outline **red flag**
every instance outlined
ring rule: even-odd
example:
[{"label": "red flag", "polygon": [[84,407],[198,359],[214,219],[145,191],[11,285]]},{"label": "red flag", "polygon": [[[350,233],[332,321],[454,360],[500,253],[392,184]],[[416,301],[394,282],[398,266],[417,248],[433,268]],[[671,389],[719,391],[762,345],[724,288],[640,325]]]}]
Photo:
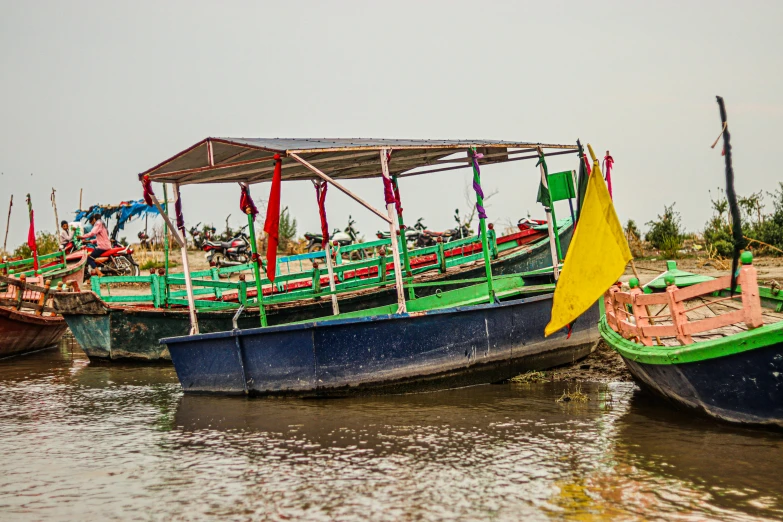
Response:
[{"label": "red flag", "polygon": [[274,154],[275,163],[274,172],[267,209],[267,214],[264,227],[264,230],[267,234],[267,276],[270,281],[274,282],[276,269],[276,261],[279,238],[280,205],[281,195],[281,175],[282,161],[279,154]]},{"label": "red flag", "polygon": [[30,220],[30,224],[28,234],[28,245],[32,252],[34,268],[37,271],[39,267],[38,262],[36,239],[35,229],[34,222],[34,213],[31,208],[29,214]]}]

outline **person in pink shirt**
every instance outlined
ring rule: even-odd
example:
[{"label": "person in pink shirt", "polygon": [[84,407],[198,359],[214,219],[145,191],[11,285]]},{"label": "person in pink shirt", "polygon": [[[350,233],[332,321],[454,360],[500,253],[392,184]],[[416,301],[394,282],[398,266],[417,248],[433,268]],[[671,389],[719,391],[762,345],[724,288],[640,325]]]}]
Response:
[{"label": "person in pink shirt", "polygon": [[105,251],[111,249],[112,247],[106,227],[100,219],[98,215],[93,214],[88,220],[93,227],[89,233],[82,235],[79,239],[85,239],[95,237],[96,241],[96,246],[89,256],[88,261],[89,266],[93,269],[97,269],[97,264],[94,259],[102,256]]}]

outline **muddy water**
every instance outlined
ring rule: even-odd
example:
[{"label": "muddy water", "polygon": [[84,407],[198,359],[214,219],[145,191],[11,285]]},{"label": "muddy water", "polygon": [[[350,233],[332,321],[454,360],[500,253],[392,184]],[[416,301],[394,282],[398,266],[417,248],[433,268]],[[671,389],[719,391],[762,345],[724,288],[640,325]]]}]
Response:
[{"label": "muddy water", "polygon": [[585,384],[588,403],[556,403],[566,384],[498,385],[419,395],[316,401],[183,397],[171,367],[99,366],[90,364],[77,347],[65,345],[56,350],[0,361],[0,520],[120,519],[125,520],[262,520],[520,520],[573,519],[746,520],[783,518],[783,435],[727,427],[687,415],[672,413],[643,397],[631,383]]}]

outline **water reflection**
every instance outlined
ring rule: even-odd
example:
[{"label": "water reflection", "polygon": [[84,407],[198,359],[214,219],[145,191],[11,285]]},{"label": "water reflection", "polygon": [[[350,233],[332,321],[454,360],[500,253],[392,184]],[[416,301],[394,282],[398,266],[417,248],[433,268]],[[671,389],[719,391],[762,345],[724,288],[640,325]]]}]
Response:
[{"label": "water reflection", "polygon": [[64,346],[58,350],[0,363],[0,434],[5,450],[0,466],[0,514],[5,518],[197,519],[201,518],[342,520],[457,519],[658,519],[687,518],[744,519],[782,516],[783,498],[777,472],[783,450],[781,435],[729,428],[676,413],[644,400],[632,384],[584,385],[589,403],[555,403],[563,390],[562,384],[484,386],[429,394],[314,401],[183,396],[171,366],[92,366],[80,352]]}]

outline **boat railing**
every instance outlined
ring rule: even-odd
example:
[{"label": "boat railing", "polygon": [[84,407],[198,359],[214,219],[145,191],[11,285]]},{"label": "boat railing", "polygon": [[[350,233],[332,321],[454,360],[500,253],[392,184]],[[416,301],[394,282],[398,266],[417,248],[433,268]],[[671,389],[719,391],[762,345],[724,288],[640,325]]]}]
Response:
[{"label": "boat railing", "polygon": [[[626,292],[615,286],[609,289],[604,296],[607,324],[626,339],[635,339],[643,345],[652,346],[655,338],[675,337],[682,345],[693,344],[692,335],[743,322],[750,330],[764,325],[763,321],[756,270],[752,263],[752,255],[747,251],[742,257],[743,264],[738,271],[737,283],[739,293],[710,301],[709,304],[730,300],[737,298],[741,299],[742,307],[728,313],[696,320],[689,319],[687,313],[707,304],[686,308],[685,302],[699,297],[710,296],[723,291],[731,285],[730,275],[682,288],[677,288],[673,277],[667,277],[667,286],[665,292],[646,294],[639,288],[638,281],[632,279],[630,291]],[[668,307],[668,315],[661,314],[663,308],[656,314],[652,314],[650,306]],[[671,324],[655,324],[661,321]]]},{"label": "boat railing", "polygon": [[[394,283],[394,266],[388,239],[345,246],[335,250],[333,272],[335,280],[335,292],[330,291],[329,278],[323,251],[282,257],[278,265],[284,264],[288,270],[293,263],[311,260],[311,269],[284,273],[278,269],[274,283],[264,276],[261,282],[265,305],[328,297],[332,294],[341,294],[373,288],[381,288]],[[166,273],[161,269],[152,269],[150,275],[130,276],[101,276],[91,278],[91,290],[107,303],[126,304],[150,304],[156,308],[187,304],[184,274],[178,273]],[[257,305],[258,301],[255,283],[251,275],[245,279],[253,264],[246,264],[191,272],[195,302],[198,309],[236,308],[243,304]],[[444,273],[451,268],[472,262],[481,262],[483,257],[479,236],[470,237],[409,251],[411,273],[404,276],[406,287],[412,296],[418,286],[413,277],[429,272]],[[540,231],[525,231],[498,238],[494,229],[490,228],[487,233],[491,256],[496,259],[502,249],[515,248],[518,242],[534,236]],[[345,261],[342,256],[361,249],[365,252],[372,250],[375,256],[355,261]],[[112,286],[132,284],[143,287],[132,292],[112,293]],[[220,281],[238,274],[241,281]],[[473,281],[459,279],[454,284]]]},{"label": "boat railing", "polygon": [[27,278],[23,273],[18,279],[0,276],[0,282],[7,284],[7,290],[0,295],[0,306],[13,308],[19,311],[31,311],[36,315],[50,314],[54,316],[55,312],[51,305],[51,293],[65,289],[65,284],[60,282],[53,288],[50,280],[43,281],[42,277]]},{"label": "boat railing", "polygon": [[[7,260],[0,264],[0,274],[5,276],[12,275],[19,276],[23,274],[27,277],[34,276],[36,272],[34,268],[34,262],[33,257],[29,258],[14,260]],[[38,272],[39,274],[61,269],[67,267],[66,254],[63,250],[52,253],[38,256],[39,267]]]}]

